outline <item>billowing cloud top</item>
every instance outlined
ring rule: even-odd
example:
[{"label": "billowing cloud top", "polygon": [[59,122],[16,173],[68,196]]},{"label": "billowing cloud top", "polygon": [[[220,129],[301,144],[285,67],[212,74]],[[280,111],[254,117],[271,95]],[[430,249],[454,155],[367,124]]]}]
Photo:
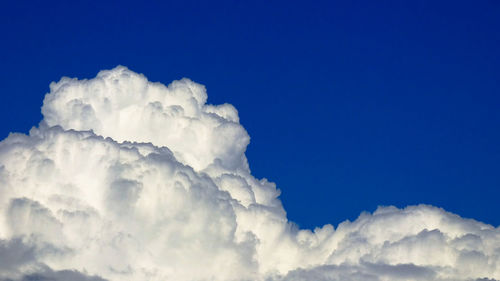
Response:
[{"label": "billowing cloud top", "polygon": [[207,95],[204,87],[187,79],[173,82],[167,87],[160,83],[149,82],[144,76],[130,71],[124,67],[118,67],[110,71],[101,71],[95,79],[80,81],[76,79],[64,78],[50,85],[51,93],[46,96],[42,110],[47,126],[60,126],[65,129],[84,130],[91,130],[98,135],[111,138],[119,142],[129,141],[151,143],[156,146],[167,147],[172,150],[178,160],[197,170],[203,170],[217,159],[226,169],[248,169],[244,152],[249,142],[249,137],[245,130],[239,123],[238,113],[232,105],[227,104],[216,106],[206,105]]},{"label": "billowing cloud top", "polygon": [[187,79],[173,82],[169,85],[149,82],[146,78],[123,67],[99,72],[96,78],[88,80],[64,78],[50,86],[51,92],[46,95],[42,109],[44,120],[28,134],[12,134],[0,143],[0,280],[312,280],[500,280],[500,229],[452,214],[436,207],[421,205],[404,208],[382,207],[372,214],[364,213],[354,222],[346,221],[335,228],[329,224],[313,230],[300,230],[287,219],[274,183],[252,177],[244,154],[250,138],[239,122],[237,110],[231,105],[208,105],[205,88]]}]

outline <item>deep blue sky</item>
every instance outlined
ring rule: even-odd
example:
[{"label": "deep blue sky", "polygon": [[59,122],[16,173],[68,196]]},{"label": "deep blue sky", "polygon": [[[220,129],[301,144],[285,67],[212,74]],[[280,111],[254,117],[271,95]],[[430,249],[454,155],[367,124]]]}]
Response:
[{"label": "deep blue sky", "polygon": [[188,77],[207,86],[210,103],[231,103],[239,109],[241,121],[252,138],[247,154],[254,175],[275,181],[282,192],[282,198],[289,218],[304,228],[356,218],[362,210],[372,211],[379,205],[433,204],[464,216],[500,225],[500,2],[492,1],[336,1],[315,2],[241,1],[215,2],[161,1],[95,1],[92,5],[85,1],[2,1],[0,9],[0,139],[12,131],[26,132],[41,119],[40,108],[49,83],[63,76],[91,78],[100,70],[121,64],[146,75],[150,80],[166,83],[182,77]]}]

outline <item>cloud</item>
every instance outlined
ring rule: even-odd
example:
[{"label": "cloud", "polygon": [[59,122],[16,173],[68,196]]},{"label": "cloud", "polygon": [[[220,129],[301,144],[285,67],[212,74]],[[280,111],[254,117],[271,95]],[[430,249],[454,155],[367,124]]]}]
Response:
[{"label": "cloud", "polygon": [[500,280],[500,229],[452,214],[437,207],[422,205],[403,208],[381,207],[373,213],[364,213],[353,222],[346,221],[335,228],[330,224],[312,230],[300,229],[286,218],[286,213],[278,197],[280,192],[273,183],[252,176],[244,153],[250,138],[239,122],[237,110],[229,104],[208,105],[205,87],[186,79],[172,82],[169,86],[148,81],[146,77],[121,67],[102,71],[95,78],[87,80],[64,78],[50,86],[51,92],[46,95],[42,109],[44,119],[27,135],[14,133],[0,143],[0,280],[290,280]]},{"label": "cloud", "polygon": [[15,238],[7,241],[3,240],[0,240],[0,280],[5,281],[11,280],[34,281],[42,280],[47,281],[61,281],[65,280],[80,281],[103,281],[105,280],[97,276],[89,276],[84,273],[73,270],[68,270],[54,271],[45,265],[37,261],[36,254],[42,251],[51,251],[50,246],[48,248],[44,248],[45,245],[40,245],[36,246],[32,245],[27,245],[23,239]]},{"label": "cloud", "polygon": [[62,78],[59,82],[50,84],[51,93],[45,97],[42,109],[45,123],[50,126],[59,125],[66,129],[83,130],[92,130],[98,135],[109,137],[117,141],[150,142],[157,146],[166,146],[174,152],[176,158],[197,170],[203,170],[217,158],[226,169],[248,169],[244,152],[249,142],[249,137],[245,130],[239,123],[238,113],[234,107],[228,104],[216,106],[206,105],[207,95],[204,86],[195,83],[188,79],[173,82],[167,87],[160,83],[151,83],[142,75],[134,73],[123,67],[118,67],[110,71],[101,71],[96,78],[89,80],[81,80]]}]

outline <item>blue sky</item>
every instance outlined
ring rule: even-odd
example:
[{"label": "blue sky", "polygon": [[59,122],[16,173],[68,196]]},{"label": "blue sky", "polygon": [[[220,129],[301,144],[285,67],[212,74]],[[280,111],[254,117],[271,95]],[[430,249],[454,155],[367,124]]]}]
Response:
[{"label": "blue sky", "polygon": [[86,1],[12,1],[3,3],[0,12],[0,92],[0,138],[12,131],[26,132],[41,120],[40,108],[49,83],[63,76],[91,78],[99,71],[121,64],[144,74],[151,80],[166,83],[184,76],[207,86],[210,103],[231,103],[239,110],[241,122],[252,137],[247,153],[253,174],[276,182],[289,218],[305,228],[356,218],[363,211],[372,211],[379,205],[432,204],[458,214],[496,225],[500,224],[498,208],[500,193],[500,16],[500,1],[399,1],[289,2],[267,1],[237,2],[153,1],[149,2],[125,1],[90,3]]}]

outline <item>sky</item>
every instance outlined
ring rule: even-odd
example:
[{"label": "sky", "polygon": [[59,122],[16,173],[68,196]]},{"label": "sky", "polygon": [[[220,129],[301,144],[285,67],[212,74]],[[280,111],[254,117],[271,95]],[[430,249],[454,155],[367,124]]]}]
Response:
[{"label": "sky", "polygon": [[123,280],[234,281],[418,281],[500,281],[500,217],[497,210],[500,188],[500,112],[499,77],[500,5],[499,1],[467,2],[399,1],[251,2],[153,1],[149,2],[19,1],[2,3],[0,9],[0,211],[0,280],[101,281]]},{"label": "sky", "polygon": [[50,83],[63,77],[93,78],[101,70],[123,65],[165,85],[184,76],[206,86],[209,104],[231,103],[238,110],[240,121],[251,137],[246,153],[253,176],[275,182],[289,219],[305,229],[329,223],[336,225],[347,219],[355,220],[363,210],[371,212],[381,205],[404,206],[425,203],[496,226],[500,224],[498,208],[500,189],[500,52],[500,1],[328,1],[303,2],[287,1],[218,2],[178,1],[103,1],[92,3],[85,1],[4,1],[0,10],[0,92],[0,138],[4,139],[11,132],[26,132],[42,119],[40,109]]}]

